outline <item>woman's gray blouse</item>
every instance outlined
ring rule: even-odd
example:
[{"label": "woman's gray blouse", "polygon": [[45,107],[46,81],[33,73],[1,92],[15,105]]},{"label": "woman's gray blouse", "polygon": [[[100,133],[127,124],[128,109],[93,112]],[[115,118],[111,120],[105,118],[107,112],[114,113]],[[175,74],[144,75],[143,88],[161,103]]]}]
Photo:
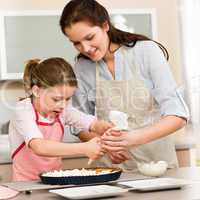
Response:
[{"label": "woman's gray blouse", "polygon": [[[189,115],[188,109],[182,97],[180,90],[177,85],[173,77],[168,63],[165,58],[163,53],[156,43],[152,41],[141,41],[136,43],[135,47],[125,47],[125,50],[132,50],[133,54],[134,60],[139,69],[140,74],[146,85],[157,102],[159,106],[160,110],[162,116],[173,115],[181,117],[188,119]],[[96,94],[95,90],[96,86],[96,63],[92,61],[82,58],[80,58],[76,63],[74,68],[78,81],[78,88],[72,100],[74,106],[84,112],[95,115],[95,98]],[[123,77],[127,81],[132,78],[132,72],[128,63],[123,58],[122,47],[116,51],[114,55],[115,69],[115,80],[122,80]],[[99,61],[100,70],[100,75],[103,79],[108,80],[114,80],[104,61]],[[71,129],[72,134],[77,135],[79,131]],[[124,67],[125,73],[122,78],[122,71]]]}]

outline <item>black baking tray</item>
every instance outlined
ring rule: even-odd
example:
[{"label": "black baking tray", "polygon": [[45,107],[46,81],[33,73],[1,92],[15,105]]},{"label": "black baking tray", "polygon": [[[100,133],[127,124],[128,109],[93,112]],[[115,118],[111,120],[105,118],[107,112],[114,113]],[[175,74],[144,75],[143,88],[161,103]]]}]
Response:
[{"label": "black baking tray", "polygon": [[97,167],[98,168],[86,168],[84,169],[101,170],[110,170],[112,171],[105,174],[98,175],[82,176],[72,176],[60,177],[56,177],[44,176],[44,175],[46,172],[40,174],[40,178],[42,182],[42,183],[46,184],[57,185],[67,185],[71,184],[78,185],[83,184],[100,183],[112,181],[117,180],[120,176],[122,172],[122,169],[118,168],[110,168],[104,167],[106,168],[100,167],[101,168]]}]

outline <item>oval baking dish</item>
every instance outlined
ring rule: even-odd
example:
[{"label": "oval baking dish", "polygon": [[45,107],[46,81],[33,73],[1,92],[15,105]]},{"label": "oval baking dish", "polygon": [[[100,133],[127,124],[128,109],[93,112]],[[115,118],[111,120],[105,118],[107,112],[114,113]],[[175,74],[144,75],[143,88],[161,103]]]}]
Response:
[{"label": "oval baking dish", "polygon": [[[52,176],[48,175],[49,173],[49,172],[43,172],[45,173],[40,174],[40,178],[42,182],[42,183],[46,184],[59,185],[63,185],[74,184],[76,185],[83,184],[100,183],[117,180],[120,176],[122,172],[123,171],[119,168],[101,168],[97,167],[99,168],[85,168],[85,170],[95,171],[96,172],[95,176],[94,174],[90,175],[77,175],[77,176],[73,174],[73,176]],[[104,171],[103,172],[103,173],[100,172]],[[53,173],[54,172],[50,172],[51,173]],[[81,170],[83,169],[78,169]]]}]

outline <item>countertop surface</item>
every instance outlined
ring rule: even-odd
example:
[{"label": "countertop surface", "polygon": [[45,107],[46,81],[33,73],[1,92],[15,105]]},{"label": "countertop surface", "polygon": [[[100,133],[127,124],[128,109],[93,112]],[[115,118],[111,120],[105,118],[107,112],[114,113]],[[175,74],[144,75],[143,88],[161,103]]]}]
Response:
[{"label": "countertop surface", "polygon": [[[191,185],[184,187],[180,189],[170,190],[159,191],[149,192],[142,192],[130,191],[125,193],[121,196],[106,198],[106,200],[110,199],[123,200],[155,200],[170,200],[168,199],[175,200],[195,200],[200,199],[200,168],[181,168],[173,170],[168,170],[168,171],[165,176],[166,177],[172,177],[188,179],[190,181],[194,181]],[[64,198],[59,196],[55,194],[49,193],[48,190],[39,190],[37,191],[33,191],[30,195],[24,194],[26,193],[21,193],[13,199],[18,200],[33,200],[38,199],[36,200],[51,199],[58,199],[63,200]],[[123,173],[123,179],[125,176],[130,179],[135,177],[136,174],[127,173]]]}]

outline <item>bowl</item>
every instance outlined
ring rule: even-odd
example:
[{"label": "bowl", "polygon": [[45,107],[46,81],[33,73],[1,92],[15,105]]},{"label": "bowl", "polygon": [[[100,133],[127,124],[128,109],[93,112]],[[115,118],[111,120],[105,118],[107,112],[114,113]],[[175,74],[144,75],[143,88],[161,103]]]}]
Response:
[{"label": "bowl", "polygon": [[155,162],[151,161],[153,162],[147,163],[137,163],[137,166],[140,173],[146,176],[151,176],[155,177],[162,176],[166,171],[168,166],[167,162],[163,161],[159,161],[155,163]]}]

